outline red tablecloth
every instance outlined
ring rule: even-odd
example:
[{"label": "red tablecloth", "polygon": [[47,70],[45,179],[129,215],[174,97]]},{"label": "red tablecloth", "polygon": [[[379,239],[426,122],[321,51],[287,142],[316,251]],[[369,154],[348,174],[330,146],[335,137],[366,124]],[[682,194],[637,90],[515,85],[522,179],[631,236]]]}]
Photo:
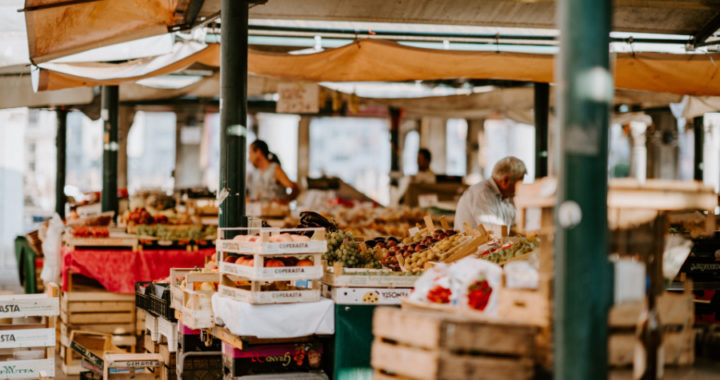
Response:
[{"label": "red tablecloth", "polygon": [[157,250],[144,250],[140,252],[134,252],[130,250],[78,250],[72,251],[64,247],[62,253],[63,257],[62,272],[63,290],[67,290],[67,275],[69,271],[97,280],[109,291],[119,293],[134,293],[135,281],[151,281],[165,278],[169,276],[170,268],[191,268],[204,266],[205,257],[211,255],[215,252],[214,248],[203,249],[193,252],[182,250],[161,249]]}]

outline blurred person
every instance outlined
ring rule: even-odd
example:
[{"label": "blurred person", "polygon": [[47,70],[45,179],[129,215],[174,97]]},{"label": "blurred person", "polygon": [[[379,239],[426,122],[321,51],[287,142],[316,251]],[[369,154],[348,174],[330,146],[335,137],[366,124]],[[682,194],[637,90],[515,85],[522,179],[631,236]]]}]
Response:
[{"label": "blurred person", "polygon": [[421,183],[435,183],[436,179],[435,175],[430,168],[430,166],[432,159],[432,155],[430,151],[426,148],[419,149],[417,158],[418,172],[414,177],[413,181]]},{"label": "blurred person", "polygon": [[513,200],[517,183],[522,181],[527,172],[525,164],[519,159],[509,155],[497,162],[493,169],[491,178],[470,187],[465,191],[458,202],[454,222],[455,229],[464,231],[466,221],[472,230],[481,224],[501,225],[510,227],[515,224],[516,210]]},{"label": "blurred person", "polygon": [[[256,140],[250,145],[249,154],[249,161],[257,170],[251,174],[248,183],[248,196],[251,201],[268,202],[274,201],[282,203],[288,203],[293,200],[298,196],[299,190],[297,184],[291,181],[283,170],[277,155],[269,151],[267,143],[261,140]],[[288,196],[287,189],[291,190]]]}]

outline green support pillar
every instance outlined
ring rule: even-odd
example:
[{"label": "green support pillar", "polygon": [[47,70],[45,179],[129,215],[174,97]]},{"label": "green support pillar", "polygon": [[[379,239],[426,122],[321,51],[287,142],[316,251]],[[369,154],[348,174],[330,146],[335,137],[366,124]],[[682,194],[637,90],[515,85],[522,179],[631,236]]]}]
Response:
[{"label": "green support pillar", "polygon": [[704,116],[698,116],[693,119],[694,135],[694,179],[702,182],[704,178],[703,171],[704,149]]},{"label": "green support pillar", "polygon": [[222,0],[221,9],[221,55],[220,78],[221,83],[220,118],[220,180],[219,189],[221,198],[219,220],[219,227],[236,227],[247,225],[245,214],[246,146],[247,122],[247,68],[248,46],[248,20],[250,3],[257,3],[256,1],[240,0]]},{"label": "green support pillar", "polygon": [[390,171],[394,173],[400,171],[400,155],[399,149],[400,145],[399,138],[400,123],[403,115],[402,109],[397,108],[393,107],[389,107],[388,111],[390,118],[390,130],[391,152],[391,167]]},{"label": "green support pillar", "polygon": [[549,83],[534,83],[534,108],[535,130],[535,178],[541,178],[548,176],[548,135],[549,113]]},{"label": "green support pillar", "polygon": [[101,197],[101,206],[103,212],[110,211],[114,211],[116,216],[118,212],[117,182],[118,162],[118,152],[119,148],[118,139],[118,120],[119,98],[119,86],[103,86],[101,96],[101,117],[103,121],[104,128],[103,143],[103,181]]},{"label": "green support pillar", "polygon": [[56,110],[57,122],[56,145],[56,160],[57,164],[55,194],[55,212],[63,219],[65,219],[65,207],[66,199],[64,190],[66,173],[66,146],[67,116],[68,112],[65,107],[61,107]]},{"label": "green support pillar", "polygon": [[611,265],[608,260],[607,189],[607,151],[610,107],[613,99],[613,78],[609,68],[609,38],[612,10],[611,0],[566,0],[558,2],[557,20],[560,31],[560,50],[556,76],[557,86],[556,107],[560,129],[558,136],[558,200],[556,210],[555,321],[555,362],[554,379],[577,380],[607,379],[607,316],[611,302],[613,289]]}]

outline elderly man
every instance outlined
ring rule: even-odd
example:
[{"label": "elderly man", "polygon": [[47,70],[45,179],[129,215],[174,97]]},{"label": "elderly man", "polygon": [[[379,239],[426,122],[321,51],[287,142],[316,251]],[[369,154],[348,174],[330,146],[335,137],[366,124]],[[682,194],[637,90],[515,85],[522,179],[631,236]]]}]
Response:
[{"label": "elderly man", "polygon": [[491,178],[472,186],[465,191],[458,204],[454,222],[455,228],[464,231],[466,222],[474,229],[480,224],[489,224],[511,226],[515,223],[516,210],[512,200],[514,196],[516,183],[522,180],[527,171],[523,162],[518,158],[510,156],[502,159],[494,166]]}]

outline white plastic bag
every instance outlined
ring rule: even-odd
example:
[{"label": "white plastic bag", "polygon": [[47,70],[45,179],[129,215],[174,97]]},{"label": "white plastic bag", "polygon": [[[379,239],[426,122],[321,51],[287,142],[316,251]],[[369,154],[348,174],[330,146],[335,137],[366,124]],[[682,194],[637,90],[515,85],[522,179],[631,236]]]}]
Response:
[{"label": "white plastic bag", "polygon": [[449,275],[449,266],[443,263],[438,264],[427,270],[423,274],[415,283],[413,290],[409,297],[410,300],[436,303],[443,304],[456,303],[451,290],[451,281]]},{"label": "white plastic bag", "polygon": [[496,316],[498,309],[498,291],[502,282],[502,270],[500,266],[485,260],[468,257],[457,262],[450,266],[450,274],[452,294],[458,306],[462,308],[466,308],[481,312],[491,316]]},{"label": "white plastic bag", "polygon": [[41,277],[44,283],[57,283],[60,276],[61,250],[62,240],[62,234],[65,227],[62,220],[57,213],[55,214],[49,223],[45,237],[42,243],[42,247],[44,255],[44,262]]},{"label": "white plastic bag", "polygon": [[678,235],[670,235],[666,237],[663,259],[663,274],[666,279],[673,280],[678,274],[690,253],[692,249],[693,245],[692,241],[684,238]]},{"label": "white plastic bag", "polygon": [[505,279],[505,284],[507,288],[524,289],[537,289],[539,285],[539,276],[538,272],[539,264],[536,251],[526,260],[519,260],[506,263],[503,268]]}]

